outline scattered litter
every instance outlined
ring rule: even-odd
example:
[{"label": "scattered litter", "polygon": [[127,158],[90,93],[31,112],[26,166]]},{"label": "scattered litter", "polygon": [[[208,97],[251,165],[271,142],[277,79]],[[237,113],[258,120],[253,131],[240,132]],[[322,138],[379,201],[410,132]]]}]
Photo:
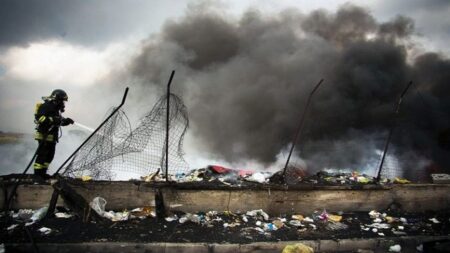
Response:
[{"label": "scattered litter", "polygon": [[303,221],[304,220],[304,216],[299,214],[295,215],[292,215],[291,218],[295,220]]},{"label": "scattered litter", "polygon": [[383,221],[379,218],[376,218],[372,221],[376,223],[380,223]]},{"label": "scattered litter", "polygon": [[156,215],[155,208],[151,206],[146,206],[148,207],[136,208],[131,211],[131,218],[138,218],[143,219],[147,217],[156,217]]},{"label": "scattered litter", "polygon": [[45,235],[46,235],[50,234],[52,230],[50,228],[44,227],[40,227],[42,228],[38,229],[38,231]]},{"label": "scattered litter", "polygon": [[378,229],[390,229],[391,227],[391,225],[386,223],[374,223],[366,226]]},{"label": "scattered litter", "polygon": [[409,180],[397,177],[394,179],[394,183],[399,184],[408,184],[412,182],[410,181]]},{"label": "scattered litter", "polygon": [[57,212],[56,214],[55,212],[55,217],[60,218],[70,218],[74,215],[70,214],[61,212]]},{"label": "scattered litter", "polygon": [[9,231],[14,229],[19,226],[18,224],[14,224],[10,226],[6,229]]},{"label": "scattered litter", "polygon": [[374,210],[370,211],[369,214],[370,218],[374,219],[379,218],[381,214],[378,212]]},{"label": "scattered litter", "polygon": [[302,221],[296,220],[290,220],[289,222],[289,226],[290,225],[297,227],[304,227],[304,225],[300,222]]},{"label": "scattered litter", "polygon": [[170,222],[178,220],[178,219],[177,215],[173,215],[173,216],[166,217],[165,220],[168,222]]},{"label": "scattered litter", "polygon": [[400,220],[402,223],[408,223],[406,218],[401,217]]},{"label": "scattered litter", "polygon": [[401,246],[398,244],[394,245],[389,247],[389,252],[401,252]]},{"label": "scattered litter", "polygon": [[237,222],[232,222],[234,223],[224,223],[223,226],[225,228],[229,227],[232,228],[236,227],[241,225],[241,224]]},{"label": "scattered litter", "polygon": [[103,216],[105,212],[105,206],[107,202],[104,198],[100,197],[96,197],[90,202],[90,206],[98,215]]},{"label": "scattered litter", "polygon": [[46,213],[47,215],[48,207],[46,206],[44,207],[43,207],[39,209],[34,212],[30,219],[31,221],[31,223],[33,223],[40,220],[45,217]]},{"label": "scattered litter", "polygon": [[327,210],[323,210],[323,211],[318,217],[320,220],[327,221],[329,216],[329,214],[325,211]]},{"label": "scattered litter", "polygon": [[328,220],[336,222],[340,222],[342,220],[342,216],[338,215],[334,215],[330,214],[328,216]]},{"label": "scattered litter", "polygon": [[428,220],[436,224],[440,223],[440,221],[435,218],[431,218]]},{"label": "scattered litter", "polygon": [[266,233],[265,232],[262,228],[258,227],[253,228],[254,230],[262,234]]},{"label": "scattered litter", "polygon": [[310,247],[304,244],[300,243],[298,243],[294,244],[286,245],[283,250],[282,253],[314,253],[314,250]]},{"label": "scattered litter", "polygon": [[269,215],[262,210],[263,209],[259,209],[257,210],[248,211],[247,210],[246,215],[253,217],[262,216],[266,222],[269,218]]},{"label": "scattered litter", "polygon": [[284,222],[281,220],[274,220],[273,223],[278,229],[283,227],[284,226]]},{"label": "scattered litter", "polygon": [[308,223],[312,223],[315,221],[313,219],[309,217],[305,217],[303,220],[304,222]]},{"label": "scattered litter", "polygon": [[269,231],[276,231],[278,229],[277,226],[276,226],[272,223],[265,223],[263,227],[264,227],[264,230]]},{"label": "scattered litter", "polygon": [[80,177],[79,178],[79,179],[85,182],[87,181],[91,181],[92,179],[92,177],[90,176],[84,175]]},{"label": "scattered litter", "polygon": [[125,221],[129,219],[130,213],[127,211],[120,212],[108,211],[103,213],[103,217],[110,219],[110,220],[115,222],[118,221]]},{"label": "scattered litter", "polygon": [[183,224],[184,223],[188,221],[195,223],[200,223],[201,220],[200,217],[196,214],[187,213],[179,219],[179,223]]},{"label": "scattered litter", "polygon": [[379,232],[378,235],[381,236],[385,236],[385,234],[381,232]]},{"label": "scattered litter", "polygon": [[264,174],[260,172],[256,172],[249,176],[250,177],[245,178],[245,180],[259,183],[265,183],[266,181],[266,179]]},{"label": "scattered litter", "polygon": [[417,251],[422,252],[423,252],[423,244],[421,244],[416,247]]},{"label": "scattered litter", "polygon": [[33,214],[34,213],[32,209],[20,209],[18,212],[16,219],[17,218],[19,218],[23,220],[29,220]]},{"label": "scattered litter", "polygon": [[367,178],[363,176],[358,176],[356,181],[359,183],[361,183],[366,184],[370,182],[371,181]]},{"label": "scattered litter", "polygon": [[158,168],[157,171],[146,176],[140,178],[144,181],[147,182],[155,181],[158,177],[159,171],[160,173],[160,168]]},{"label": "scattered litter", "polygon": [[396,220],[394,218],[390,216],[386,216],[385,219],[388,223],[392,223]]}]

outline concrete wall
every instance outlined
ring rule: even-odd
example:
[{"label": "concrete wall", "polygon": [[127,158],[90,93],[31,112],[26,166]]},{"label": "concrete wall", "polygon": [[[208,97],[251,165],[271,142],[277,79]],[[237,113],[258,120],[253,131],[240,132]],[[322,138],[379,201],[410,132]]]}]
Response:
[{"label": "concrete wall", "polygon": [[[292,241],[270,242],[256,242],[248,244],[218,244],[196,243],[141,243],[119,242],[107,242],[101,243],[97,242],[75,243],[38,243],[37,246],[40,252],[57,253],[94,252],[96,253],[111,252],[136,253],[146,253],[150,252],[157,253],[169,253],[173,252],[186,253],[281,253],[286,245],[301,243],[313,248],[314,252],[364,252],[383,253],[388,252],[389,247],[395,244],[400,244],[402,248],[402,252],[417,252],[416,247],[422,243],[440,240],[449,240],[450,236],[403,236],[392,238],[373,238],[351,239],[323,240],[308,240]],[[32,245],[28,243],[12,244],[14,243],[5,243],[5,248],[6,252],[33,252]]]},{"label": "concrete wall", "polygon": [[[146,206],[154,206],[154,189],[145,188],[140,190],[140,184],[134,184],[130,182],[87,182],[71,186],[86,199],[91,200],[97,196],[104,197],[107,201],[106,209],[120,210]],[[53,187],[49,185],[21,185],[17,188],[16,195],[17,197],[12,206],[13,209],[19,209],[26,208],[35,209],[49,204],[53,190]],[[1,207],[3,208],[4,204],[4,187],[0,198]],[[62,206],[63,202],[60,196],[57,203]],[[12,190],[12,186],[8,187],[8,191]]]},{"label": "concrete wall", "polygon": [[[417,185],[395,185],[387,187],[376,187],[370,186],[354,189],[345,186],[341,187],[317,187],[302,189],[272,189],[266,186],[256,189],[223,188],[219,189],[191,189],[184,187],[177,187],[159,186],[163,194],[166,210],[192,212],[213,210],[220,211],[228,210],[233,212],[262,209],[272,215],[287,214],[293,213],[308,214],[316,210],[326,209],[331,212],[342,211],[358,211],[383,210],[394,204],[405,211],[450,210],[450,184],[443,184],[435,185],[431,184]],[[80,182],[73,186],[79,193],[89,200],[97,196],[103,197],[108,201],[106,208],[116,210],[130,209],[145,206],[154,206],[155,186],[142,183],[124,182]],[[26,208],[34,209],[48,205],[52,192],[52,187],[48,185],[20,185],[17,191],[17,198],[13,205],[13,209]],[[4,204],[4,192],[0,197],[0,204]]]},{"label": "concrete wall", "polygon": [[211,210],[218,210],[242,211],[258,209],[262,209],[273,215],[299,213],[308,214],[316,210],[325,209],[332,212],[341,211],[359,211],[382,210],[394,205],[406,211],[446,210],[450,209],[450,185],[396,185],[391,188],[377,189],[361,189],[357,190],[345,189],[319,189],[321,188],[302,190],[234,190],[230,191],[218,190],[184,190],[164,189],[165,204],[167,209],[188,212]]}]

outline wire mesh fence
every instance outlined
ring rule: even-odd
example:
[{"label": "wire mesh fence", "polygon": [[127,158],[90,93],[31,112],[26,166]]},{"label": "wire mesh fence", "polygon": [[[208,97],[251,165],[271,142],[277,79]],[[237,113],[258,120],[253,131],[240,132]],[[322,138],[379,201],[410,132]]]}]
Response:
[{"label": "wire mesh fence", "polygon": [[[143,117],[137,127],[133,131],[125,113],[121,109],[103,125],[99,130],[76,154],[64,171],[63,175],[71,177],[89,176],[96,180],[112,180],[120,173],[127,173],[143,177],[160,169],[165,172],[167,117],[167,94],[158,100],[150,112]],[[170,136],[168,143],[168,174],[174,174],[189,171],[189,166],[183,157],[183,139],[189,124],[187,109],[182,100],[174,94],[169,94],[169,101],[170,105],[168,123]]]}]

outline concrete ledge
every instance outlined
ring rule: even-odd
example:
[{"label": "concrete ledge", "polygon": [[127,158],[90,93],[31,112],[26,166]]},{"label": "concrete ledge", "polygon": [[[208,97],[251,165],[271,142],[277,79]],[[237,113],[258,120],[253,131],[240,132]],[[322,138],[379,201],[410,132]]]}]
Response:
[{"label": "concrete ledge", "polygon": [[[213,210],[220,211],[228,210],[234,212],[262,209],[274,217],[281,214],[301,213],[306,214],[325,208],[331,212],[342,211],[360,211],[383,210],[395,205],[408,212],[450,210],[450,184],[415,184],[382,186],[372,185],[364,185],[357,188],[348,186],[324,186],[287,188],[277,185],[273,189],[268,185],[259,185],[252,188],[246,187],[240,189],[236,187],[225,188],[221,186],[214,190],[211,186],[204,188],[196,186],[191,189],[184,184],[168,185],[151,185],[138,182],[75,182],[72,187],[89,201],[99,195],[108,201],[106,208],[110,210],[120,210],[146,206],[154,206],[155,190],[160,189],[163,195],[166,210],[173,211],[193,212]],[[24,185],[19,186],[17,190],[17,197],[13,204],[13,209],[29,208],[36,209],[48,204],[53,190],[50,185]],[[4,204],[4,191],[6,189],[10,190],[12,186],[8,186],[0,195],[0,202],[2,209]],[[63,204],[60,198],[59,204]]]},{"label": "concrete ledge", "polygon": [[[357,251],[358,249],[371,250],[374,252],[387,252],[390,246],[397,244],[402,245],[402,252],[415,252],[415,247],[425,242],[450,239],[450,236],[406,236],[408,237],[377,238],[363,239],[359,238],[355,239],[329,240],[321,240],[313,241],[309,240],[301,241],[271,242],[259,242],[248,244],[218,244],[196,243],[147,243],[109,242],[69,243],[53,244],[39,243],[37,246],[40,252],[54,253],[60,253],[91,252],[95,253],[112,252],[135,253],[169,253],[173,252],[184,253],[262,253],[281,253],[283,248],[289,244],[302,243],[313,248],[315,252],[346,252]],[[17,244],[5,243],[5,248],[6,252],[32,252],[32,244]]]}]

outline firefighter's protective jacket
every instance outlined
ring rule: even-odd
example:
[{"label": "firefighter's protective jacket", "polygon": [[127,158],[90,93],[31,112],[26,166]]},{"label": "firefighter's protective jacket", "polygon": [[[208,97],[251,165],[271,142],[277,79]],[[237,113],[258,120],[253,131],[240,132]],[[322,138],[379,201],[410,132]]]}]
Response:
[{"label": "firefighter's protective jacket", "polygon": [[35,115],[36,131],[35,135],[35,139],[40,141],[42,140],[52,142],[58,142],[59,127],[62,125],[67,125],[60,114],[60,109],[58,105],[54,101],[50,100],[45,100],[44,103],[38,103],[36,106]]}]

